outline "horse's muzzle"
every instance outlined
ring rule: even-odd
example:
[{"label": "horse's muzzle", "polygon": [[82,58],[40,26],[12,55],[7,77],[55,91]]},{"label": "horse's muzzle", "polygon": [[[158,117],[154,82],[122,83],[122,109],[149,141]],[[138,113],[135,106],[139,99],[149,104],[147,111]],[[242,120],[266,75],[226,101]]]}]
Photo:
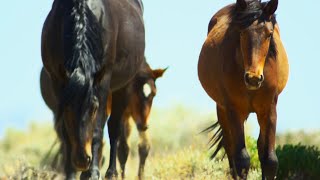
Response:
[{"label": "horse's muzzle", "polygon": [[246,86],[249,90],[256,90],[260,88],[262,83],[264,80],[264,76],[262,75],[256,75],[252,73],[247,72],[246,74],[245,72],[244,78]]}]

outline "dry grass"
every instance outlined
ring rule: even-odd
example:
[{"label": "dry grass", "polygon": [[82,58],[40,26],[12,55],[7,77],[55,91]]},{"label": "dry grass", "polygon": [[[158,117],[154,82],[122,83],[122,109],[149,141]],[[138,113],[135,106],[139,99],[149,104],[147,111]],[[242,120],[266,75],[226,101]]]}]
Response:
[{"label": "dry grass", "polygon": [[[228,176],[228,164],[226,160],[209,160],[210,154],[207,143],[209,139],[210,135],[206,134],[199,134],[199,132],[215,120],[215,114],[201,114],[194,110],[180,106],[175,106],[169,110],[160,110],[154,109],[150,121],[150,133],[152,145],[150,155],[146,162],[145,179],[149,180],[196,179],[231,179]],[[63,176],[49,168],[48,164],[52,161],[52,155],[43,161],[43,160],[50,148],[56,138],[51,124],[31,124],[26,132],[22,132],[11,129],[7,131],[5,136],[0,142],[0,179],[63,179]],[[137,179],[138,163],[138,155],[137,151],[138,135],[134,129],[131,139],[131,149],[127,165],[126,174],[128,180]],[[252,164],[255,168],[250,170],[249,179],[261,179],[261,174],[254,140],[248,139],[249,152],[252,158]],[[101,169],[101,175],[104,176],[107,168],[108,158],[105,164]],[[108,146],[105,146],[105,158],[109,156]],[[53,150],[57,151],[57,145]],[[282,139],[278,141],[287,141]],[[120,167],[117,171],[120,172]]]}]

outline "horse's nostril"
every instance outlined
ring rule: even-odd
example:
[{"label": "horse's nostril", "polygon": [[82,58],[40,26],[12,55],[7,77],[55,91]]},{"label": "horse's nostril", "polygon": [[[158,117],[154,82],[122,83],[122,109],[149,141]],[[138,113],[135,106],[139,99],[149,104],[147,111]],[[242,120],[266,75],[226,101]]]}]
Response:
[{"label": "horse's nostril", "polygon": [[262,74],[260,77],[260,82],[264,81],[264,76]]},{"label": "horse's nostril", "polygon": [[86,158],[86,163],[89,164],[91,163],[91,158],[89,157]]},{"label": "horse's nostril", "polygon": [[249,73],[245,73],[245,81],[248,82],[250,81]]},{"label": "horse's nostril", "polygon": [[245,77],[243,78],[245,78],[245,82],[250,85],[257,86],[261,84],[264,80],[264,76],[262,75],[258,76],[260,75],[257,76],[250,73],[245,73]]}]

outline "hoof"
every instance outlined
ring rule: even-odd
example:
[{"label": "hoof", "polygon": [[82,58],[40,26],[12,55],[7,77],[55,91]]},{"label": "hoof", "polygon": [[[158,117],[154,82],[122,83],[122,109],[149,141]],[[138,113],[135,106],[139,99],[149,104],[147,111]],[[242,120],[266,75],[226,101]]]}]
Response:
[{"label": "hoof", "polygon": [[92,170],[90,171],[82,172],[80,178],[80,180],[100,180],[101,178],[100,179],[100,174],[99,170]]},{"label": "hoof", "polygon": [[138,175],[138,179],[140,180],[144,180],[145,179],[144,175]]},{"label": "hoof", "polygon": [[66,177],[66,180],[76,180],[76,174],[74,173],[70,174],[69,173]]},{"label": "hoof", "polygon": [[118,176],[118,174],[116,170],[112,170],[108,169],[106,173],[105,178],[108,180],[116,180]]}]

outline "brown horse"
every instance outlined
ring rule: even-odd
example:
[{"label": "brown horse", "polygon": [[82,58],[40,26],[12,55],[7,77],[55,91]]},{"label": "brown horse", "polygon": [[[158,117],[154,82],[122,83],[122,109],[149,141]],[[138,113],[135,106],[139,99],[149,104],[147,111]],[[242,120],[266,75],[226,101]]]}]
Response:
[{"label": "brown horse", "polygon": [[123,88],[113,93],[112,94],[112,111],[110,118],[114,118],[121,119],[121,133],[118,146],[118,157],[120,164],[122,172],[122,178],[126,177],[125,176],[125,167],[129,153],[129,149],[128,140],[131,132],[131,128],[129,120],[131,116],[136,125],[139,135],[140,141],[138,145],[139,155],[140,158],[139,165],[138,175],[139,179],[144,177],[144,167],[146,159],[149,153],[150,148],[150,144],[148,136],[148,126],[149,116],[151,109],[154,96],[155,97],[157,90],[155,83],[158,78],[162,76],[166,69],[160,69],[152,70],[146,62],[133,80],[127,85]]},{"label": "brown horse", "polygon": [[[100,177],[99,166],[101,158],[104,126],[106,122],[107,95],[125,86],[138,72],[144,60],[145,40],[145,35],[142,4],[140,0],[134,0],[130,1],[124,0],[54,0],[52,8],[44,24],[42,35],[42,57],[44,68],[51,85],[43,88],[44,99],[54,113],[55,119],[55,128],[64,144],[66,155],[65,171],[67,179],[75,179],[75,171],[83,171],[81,178],[97,179]],[[120,119],[110,118],[108,125],[111,149],[110,154],[110,164],[106,174],[108,178],[116,175],[116,150],[120,133],[119,129]]]},{"label": "brown horse", "polygon": [[236,179],[246,179],[250,164],[250,158],[246,150],[244,128],[244,123],[250,113],[256,113],[260,127],[260,133],[258,141],[258,148],[262,171],[262,175],[263,179],[274,179],[277,171],[278,161],[275,152],[275,139],[277,115],[276,108],[278,97],[286,85],[288,77],[288,59],[283,45],[280,38],[279,28],[274,14],[278,5],[278,0],[272,0],[268,2],[262,2],[259,0],[237,0],[236,4],[232,4],[223,8],[214,15],[209,24],[209,32],[200,54],[198,65],[198,74],[200,82],[207,93],[217,104],[217,110],[218,122],[206,130],[213,130],[220,125],[212,139],[213,145],[217,145],[212,157],[213,158],[222,146],[224,148],[228,158],[232,176]]}]

